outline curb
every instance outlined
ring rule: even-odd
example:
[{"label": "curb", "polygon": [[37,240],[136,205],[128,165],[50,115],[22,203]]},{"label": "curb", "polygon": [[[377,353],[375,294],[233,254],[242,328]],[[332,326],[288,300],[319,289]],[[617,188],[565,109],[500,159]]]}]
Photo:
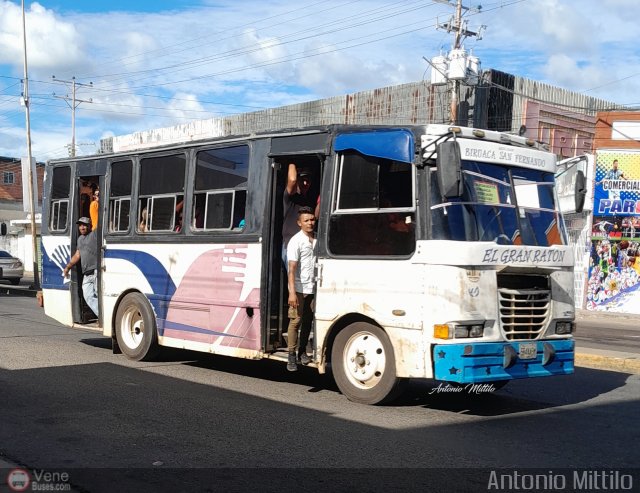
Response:
[{"label": "curb", "polygon": [[575,366],[597,369],[622,372],[634,374],[640,374],[640,355],[629,353],[624,353],[608,352],[612,354],[607,354],[604,350],[601,354],[576,352],[575,357]]},{"label": "curb", "polygon": [[0,294],[13,295],[29,297],[36,297],[37,291],[32,289],[15,287],[0,285]]},{"label": "curb", "polygon": [[593,311],[581,309],[577,309],[575,313],[575,319],[577,323],[581,320],[587,320],[600,319],[605,318],[613,320],[636,320],[640,319],[640,314],[626,313],[609,312],[601,311]]}]

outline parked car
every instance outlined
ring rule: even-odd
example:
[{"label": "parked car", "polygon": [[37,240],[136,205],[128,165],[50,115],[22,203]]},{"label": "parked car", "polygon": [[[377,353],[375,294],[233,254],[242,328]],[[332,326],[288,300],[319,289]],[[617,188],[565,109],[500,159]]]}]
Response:
[{"label": "parked car", "polygon": [[0,280],[9,280],[11,284],[18,285],[24,274],[24,266],[20,259],[14,257],[8,252],[4,250],[0,250]]}]

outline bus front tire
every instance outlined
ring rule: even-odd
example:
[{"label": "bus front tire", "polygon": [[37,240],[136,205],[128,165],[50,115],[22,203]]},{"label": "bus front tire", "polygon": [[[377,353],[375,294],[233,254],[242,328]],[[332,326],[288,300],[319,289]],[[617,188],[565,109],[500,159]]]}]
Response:
[{"label": "bus front tire", "polygon": [[331,358],[332,371],[339,390],[351,401],[366,404],[382,404],[390,402],[398,396],[402,390],[401,381],[396,375],[395,360],[392,346],[387,335],[380,327],[364,322],[356,322],[347,326],[337,334],[332,347]]},{"label": "bus front tire", "polygon": [[137,361],[150,360],[156,355],[158,350],[156,322],[154,313],[145,296],[140,293],[128,293],[119,305],[116,314],[116,337],[118,345],[123,353],[129,358]]}]

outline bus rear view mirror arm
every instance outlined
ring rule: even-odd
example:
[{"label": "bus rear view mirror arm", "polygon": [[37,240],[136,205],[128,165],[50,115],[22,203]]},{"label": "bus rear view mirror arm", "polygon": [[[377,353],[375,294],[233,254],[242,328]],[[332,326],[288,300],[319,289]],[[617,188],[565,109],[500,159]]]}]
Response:
[{"label": "bus rear view mirror arm", "polygon": [[575,191],[575,209],[576,213],[582,212],[584,207],[586,195],[586,178],[584,172],[581,170],[577,170],[576,174]]},{"label": "bus rear view mirror arm", "polygon": [[449,140],[438,145],[437,156],[436,160],[438,185],[441,193],[444,198],[456,198],[462,196],[461,161],[460,148],[458,144],[455,140]]}]

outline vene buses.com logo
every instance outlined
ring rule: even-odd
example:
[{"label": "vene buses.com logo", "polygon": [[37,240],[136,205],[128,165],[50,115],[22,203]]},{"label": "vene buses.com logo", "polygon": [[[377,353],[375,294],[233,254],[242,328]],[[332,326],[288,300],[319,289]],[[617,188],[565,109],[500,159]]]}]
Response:
[{"label": "vene buses.com logo", "polygon": [[6,481],[8,486],[10,490],[17,492],[23,492],[30,486],[31,480],[29,473],[23,469],[15,468],[8,473]]}]

